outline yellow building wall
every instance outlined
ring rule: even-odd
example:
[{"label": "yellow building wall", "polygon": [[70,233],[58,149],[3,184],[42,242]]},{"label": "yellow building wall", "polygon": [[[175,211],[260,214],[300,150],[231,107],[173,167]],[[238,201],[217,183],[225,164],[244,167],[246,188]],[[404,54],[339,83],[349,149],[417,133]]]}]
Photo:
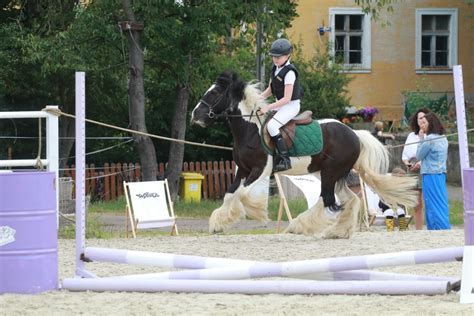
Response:
[{"label": "yellow building wall", "polygon": [[[394,3],[394,13],[383,13],[379,21],[371,21],[371,73],[358,74],[354,73],[349,74],[355,79],[348,86],[352,105],[359,107],[367,105],[375,106],[381,111],[376,119],[391,120],[399,120],[403,113],[403,92],[415,90],[428,87],[429,91],[454,91],[452,73],[442,74],[415,74],[415,59],[416,55],[415,40],[416,32],[415,21],[417,8],[458,8],[458,64],[463,66],[464,88],[465,93],[474,93],[474,6],[468,6],[466,0],[409,0]],[[318,35],[317,28],[323,25],[329,26],[329,8],[344,7],[358,8],[353,0],[299,0],[297,10],[299,16],[293,21],[292,26],[287,32],[292,41],[299,44],[303,56],[308,59],[313,56],[316,48],[324,49],[329,37],[328,33],[322,36]],[[384,26],[383,22],[389,22],[390,26]]]}]

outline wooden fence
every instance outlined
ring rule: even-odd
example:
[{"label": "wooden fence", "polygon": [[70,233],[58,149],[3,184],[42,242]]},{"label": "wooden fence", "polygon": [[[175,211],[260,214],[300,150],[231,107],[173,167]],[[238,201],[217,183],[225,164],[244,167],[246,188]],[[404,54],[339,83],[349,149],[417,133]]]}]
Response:
[{"label": "wooden fence", "polygon": [[[95,200],[102,200],[107,201],[116,199],[123,195],[123,181],[130,182],[136,182],[141,181],[141,169],[139,163],[105,163],[103,167],[98,167],[93,164],[86,166],[86,194],[91,196]],[[220,199],[224,197],[225,193],[235,177],[235,162],[225,161],[210,161],[206,162],[184,162],[182,172],[194,172],[202,174],[204,177],[201,188],[202,190],[201,194],[203,199]],[[63,177],[69,177],[75,180],[75,165],[65,167]],[[158,168],[159,177],[164,177],[165,163],[159,163]]]}]

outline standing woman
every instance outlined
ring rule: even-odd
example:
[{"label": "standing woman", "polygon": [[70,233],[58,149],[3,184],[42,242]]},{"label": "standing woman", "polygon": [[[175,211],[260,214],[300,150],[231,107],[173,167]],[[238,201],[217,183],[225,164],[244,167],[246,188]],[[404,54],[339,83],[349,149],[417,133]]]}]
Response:
[{"label": "standing woman", "polygon": [[423,218],[422,195],[422,186],[420,173],[421,163],[416,158],[416,154],[418,146],[419,138],[420,127],[418,121],[422,119],[424,115],[431,112],[431,110],[427,108],[421,108],[411,117],[410,122],[410,126],[412,131],[407,137],[404,148],[402,154],[402,160],[406,167],[410,175],[414,176],[416,175],[418,179],[417,185],[418,195],[418,204],[414,208],[414,212],[415,226],[417,230],[423,229],[424,222]]},{"label": "standing woman", "polygon": [[423,195],[425,206],[425,215],[428,230],[439,230],[450,229],[448,199],[446,184],[446,165],[448,146],[448,142],[445,136],[441,136],[445,133],[444,127],[435,113],[431,112],[420,116],[418,120],[420,128],[418,136],[423,142],[418,145],[416,157],[421,163],[421,167],[420,171],[422,178]]}]

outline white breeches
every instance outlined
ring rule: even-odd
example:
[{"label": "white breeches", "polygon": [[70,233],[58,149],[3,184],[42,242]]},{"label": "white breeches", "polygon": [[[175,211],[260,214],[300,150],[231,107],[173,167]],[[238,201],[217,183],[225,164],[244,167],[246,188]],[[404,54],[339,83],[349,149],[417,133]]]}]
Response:
[{"label": "white breeches", "polygon": [[268,123],[267,128],[269,133],[271,137],[278,135],[280,132],[280,128],[293,118],[299,113],[300,109],[300,100],[294,100],[289,102],[289,103],[278,109],[276,113],[273,117]]}]

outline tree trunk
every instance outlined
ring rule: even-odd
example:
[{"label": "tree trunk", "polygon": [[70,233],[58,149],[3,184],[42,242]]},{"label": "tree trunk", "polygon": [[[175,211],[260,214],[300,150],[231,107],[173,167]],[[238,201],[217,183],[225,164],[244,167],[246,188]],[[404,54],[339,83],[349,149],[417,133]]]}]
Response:
[{"label": "tree trunk", "polygon": [[[60,138],[59,143],[59,158],[60,156],[59,165],[60,170],[59,175],[61,177],[63,176],[65,167],[67,166],[68,158],[70,155],[73,146],[75,142],[74,140],[75,134],[75,120],[64,116],[59,118],[59,134]],[[61,110],[67,113],[73,113],[68,111],[64,108]]]},{"label": "tree trunk", "polygon": [[[166,175],[168,182],[172,199],[175,200],[178,192],[180,176],[182,168],[184,153],[184,143],[171,142],[170,147]],[[171,138],[183,140],[185,139],[186,125],[186,118],[189,95],[189,90],[188,86],[178,84],[177,89],[177,99],[171,129]]]},{"label": "tree trunk", "polygon": [[[62,177],[64,173],[64,170],[67,165],[70,154],[73,147],[75,143],[75,119],[69,118],[64,116],[59,118],[59,138],[60,136],[59,145],[59,176]],[[61,110],[67,113],[74,113],[75,109],[75,91],[67,88],[67,87],[64,83],[67,81],[60,77],[56,77],[55,79],[59,101],[61,106]]]},{"label": "tree trunk", "polygon": [[[140,46],[140,34],[143,27],[135,27],[137,23],[129,0],[122,0],[123,7],[128,20],[124,31],[127,35],[129,43],[129,60],[130,64],[129,93],[129,112],[131,129],[143,132],[147,132],[145,117],[145,100],[143,75],[144,67],[144,59],[143,52]],[[142,179],[144,181],[152,181],[156,180],[157,172],[157,164],[155,148],[153,143],[150,137],[135,134],[133,135],[140,159]]]}]

